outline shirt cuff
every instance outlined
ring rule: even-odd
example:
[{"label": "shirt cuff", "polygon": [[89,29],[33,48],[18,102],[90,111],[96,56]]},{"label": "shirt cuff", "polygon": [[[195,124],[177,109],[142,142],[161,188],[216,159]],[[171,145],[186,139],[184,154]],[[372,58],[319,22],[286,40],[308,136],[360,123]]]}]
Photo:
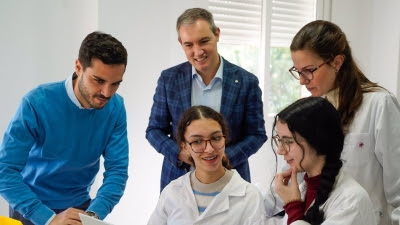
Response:
[{"label": "shirt cuff", "polygon": [[54,215],[52,215],[49,219],[45,224],[45,225],[49,225],[50,223],[56,215],[55,213]]},{"label": "shirt cuff", "polygon": [[295,201],[288,203],[283,207],[285,210],[288,216],[288,218],[287,223],[290,224],[295,221],[304,219],[305,207],[305,203],[299,200],[300,201]]}]

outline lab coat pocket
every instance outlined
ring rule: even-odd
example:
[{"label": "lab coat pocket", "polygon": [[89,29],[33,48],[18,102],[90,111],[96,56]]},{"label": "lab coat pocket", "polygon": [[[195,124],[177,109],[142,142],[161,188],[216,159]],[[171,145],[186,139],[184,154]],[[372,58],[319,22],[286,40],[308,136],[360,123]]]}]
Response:
[{"label": "lab coat pocket", "polygon": [[356,167],[365,166],[369,162],[371,158],[373,153],[373,149],[371,145],[371,140],[372,136],[368,133],[350,133],[346,135],[344,142],[344,147],[341,155],[345,166],[350,167]]}]

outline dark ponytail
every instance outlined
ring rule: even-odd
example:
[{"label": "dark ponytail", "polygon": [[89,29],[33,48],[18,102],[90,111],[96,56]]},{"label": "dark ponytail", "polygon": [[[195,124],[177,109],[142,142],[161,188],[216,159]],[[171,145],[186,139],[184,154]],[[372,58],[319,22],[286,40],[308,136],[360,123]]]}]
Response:
[{"label": "dark ponytail", "polygon": [[332,161],[327,161],[325,165],[322,170],[321,177],[321,181],[314,204],[310,207],[305,216],[307,221],[313,225],[320,225],[324,220],[324,212],[319,209],[319,208],[328,198],[333,188],[337,174],[342,166],[342,160],[334,160]]}]

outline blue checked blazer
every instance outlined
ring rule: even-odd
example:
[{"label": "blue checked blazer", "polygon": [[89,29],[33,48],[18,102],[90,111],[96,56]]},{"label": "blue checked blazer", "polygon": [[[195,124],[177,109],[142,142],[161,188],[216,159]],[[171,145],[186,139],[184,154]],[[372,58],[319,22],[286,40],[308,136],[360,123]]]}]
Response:
[{"label": "blue checked blazer", "polygon": [[[225,151],[232,165],[244,179],[250,182],[250,173],[248,159],[252,154],[256,153],[267,139],[263,111],[262,95],[258,80],[256,76],[237,66],[224,59],[223,78],[223,87],[220,111],[228,122],[230,130],[230,140],[227,144]],[[179,167],[178,165],[178,157],[179,149],[174,137],[176,130],[178,121],[182,113],[191,106],[192,68],[190,62],[186,62],[165,70],[163,70],[159,79],[153,99],[154,102],[152,108],[148,126],[146,130],[146,137],[150,144],[160,153],[164,155],[164,159],[161,176],[161,190],[173,180],[188,172],[188,165]]]}]

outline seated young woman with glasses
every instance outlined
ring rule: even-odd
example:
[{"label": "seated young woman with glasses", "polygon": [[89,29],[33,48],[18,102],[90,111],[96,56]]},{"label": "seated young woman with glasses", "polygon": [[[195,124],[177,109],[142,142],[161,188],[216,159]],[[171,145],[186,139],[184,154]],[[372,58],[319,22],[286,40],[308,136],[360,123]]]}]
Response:
[{"label": "seated young woman with glasses", "polygon": [[[333,105],[323,98],[317,97],[309,97],[298,100],[277,114],[274,119],[272,144],[274,152],[282,156],[291,168],[275,176],[273,191],[269,192],[264,201],[267,215],[272,216],[280,212],[283,208],[286,213],[285,220],[288,224],[321,224],[360,225],[376,225],[377,221],[373,209],[372,203],[366,191],[352,177],[342,170],[341,154],[344,142],[344,136],[341,126],[339,116]],[[304,181],[298,186],[297,173],[304,172]]]},{"label": "seated young woman with glasses", "polygon": [[242,179],[240,175],[230,167],[228,159],[225,154],[225,145],[229,139],[228,127],[226,122],[221,114],[206,106],[194,106],[184,111],[178,124],[176,138],[181,151],[191,156],[192,166],[196,169],[171,182],[162,192],[157,205],[148,222],[149,225],[158,225],[167,224],[180,225],[195,224],[199,225],[204,224],[226,224],[235,225],[252,224],[256,225],[265,223],[265,213],[262,196],[258,189],[253,185]]}]

